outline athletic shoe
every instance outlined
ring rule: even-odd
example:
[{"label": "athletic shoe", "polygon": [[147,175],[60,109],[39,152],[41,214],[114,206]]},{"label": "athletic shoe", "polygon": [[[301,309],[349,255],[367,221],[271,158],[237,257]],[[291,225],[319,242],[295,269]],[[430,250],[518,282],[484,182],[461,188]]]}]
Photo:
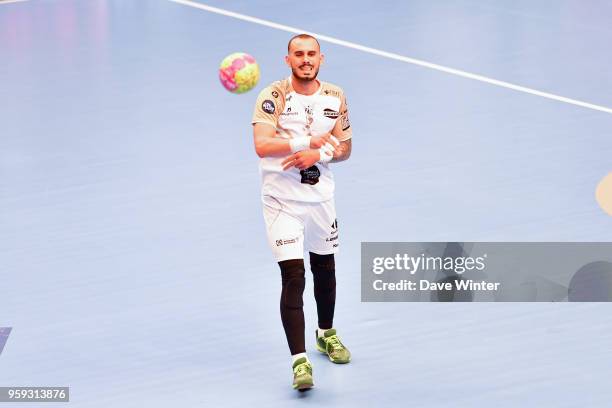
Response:
[{"label": "athletic shoe", "polygon": [[318,329],[316,332],[316,342],[318,351],[327,354],[330,360],[335,363],[340,364],[348,363],[350,361],[351,355],[349,351],[342,343],[336,333],[336,329],[329,329],[325,331],[323,336],[318,336]]},{"label": "athletic shoe", "polygon": [[304,391],[309,389],[313,387],[312,368],[311,364],[305,357],[301,357],[293,363],[293,372],[294,376],[293,383],[293,388],[300,391]]}]

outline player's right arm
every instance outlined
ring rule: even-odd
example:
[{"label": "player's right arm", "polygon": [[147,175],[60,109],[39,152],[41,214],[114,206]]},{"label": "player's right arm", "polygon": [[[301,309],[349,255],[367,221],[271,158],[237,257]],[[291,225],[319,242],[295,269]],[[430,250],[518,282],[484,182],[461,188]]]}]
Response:
[{"label": "player's right arm", "polygon": [[252,118],[254,142],[256,152],[259,157],[278,157],[285,156],[291,153],[291,147],[288,139],[281,138],[276,136],[276,131],[280,114],[284,108],[284,96],[274,84],[262,90],[258,96]]},{"label": "player's right arm", "polygon": [[279,157],[286,156],[291,153],[292,153],[289,139],[287,139],[276,137],[276,128],[268,123],[256,122],[253,126],[253,130],[255,150],[258,156],[262,158],[265,157]]}]

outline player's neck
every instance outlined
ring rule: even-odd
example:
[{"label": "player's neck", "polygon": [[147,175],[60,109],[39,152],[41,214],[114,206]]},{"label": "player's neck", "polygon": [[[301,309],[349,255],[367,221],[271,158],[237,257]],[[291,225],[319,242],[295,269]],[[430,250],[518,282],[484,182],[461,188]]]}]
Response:
[{"label": "player's neck", "polygon": [[305,81],[298,78],[292,75],[291,81],[291,85],[296,93],[304,95],[313,95],[318,91],[320,87],[320,83],[317,79]]}]

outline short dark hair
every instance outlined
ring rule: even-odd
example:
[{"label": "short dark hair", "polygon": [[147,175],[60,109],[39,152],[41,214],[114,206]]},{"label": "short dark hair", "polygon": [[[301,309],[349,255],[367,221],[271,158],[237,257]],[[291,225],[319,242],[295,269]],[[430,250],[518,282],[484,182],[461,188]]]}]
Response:
[{"label": "short dark hair", "polygon": [[314,39],[317,44],[320,50],[320,44],[318,40],[313,36],[308,34],[299,34],[294,36],[289,40],[288,45],[288,54],[290,51],[290,47],[292,42],[296,39]]}]

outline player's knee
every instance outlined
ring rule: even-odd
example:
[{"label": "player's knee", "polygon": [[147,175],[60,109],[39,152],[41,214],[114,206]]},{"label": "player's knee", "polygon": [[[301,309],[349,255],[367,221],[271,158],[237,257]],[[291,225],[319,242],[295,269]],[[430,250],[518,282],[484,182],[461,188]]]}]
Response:
[{"label": "player's knee", "polygon": [[314,275],[319,273],[323,274],[328,273],[335,274],[335,261],[334,254],[322,255],[311,252],[309,252],[311,268]]},{"label": "player's knee", "polygon": [[310,253],[310,260],[314,284],[315,294],[332,292],[336,289],[335,267],[334,254],[324,255],[319,255],[314,253]]},{"label": "player's knee", "polygon": [[281,306],[294,309],[295,308],[303,308],[303,294],[305,286],[305,271],[303,259],[295,259],[278,262],[281,270],[282,280]]}]

